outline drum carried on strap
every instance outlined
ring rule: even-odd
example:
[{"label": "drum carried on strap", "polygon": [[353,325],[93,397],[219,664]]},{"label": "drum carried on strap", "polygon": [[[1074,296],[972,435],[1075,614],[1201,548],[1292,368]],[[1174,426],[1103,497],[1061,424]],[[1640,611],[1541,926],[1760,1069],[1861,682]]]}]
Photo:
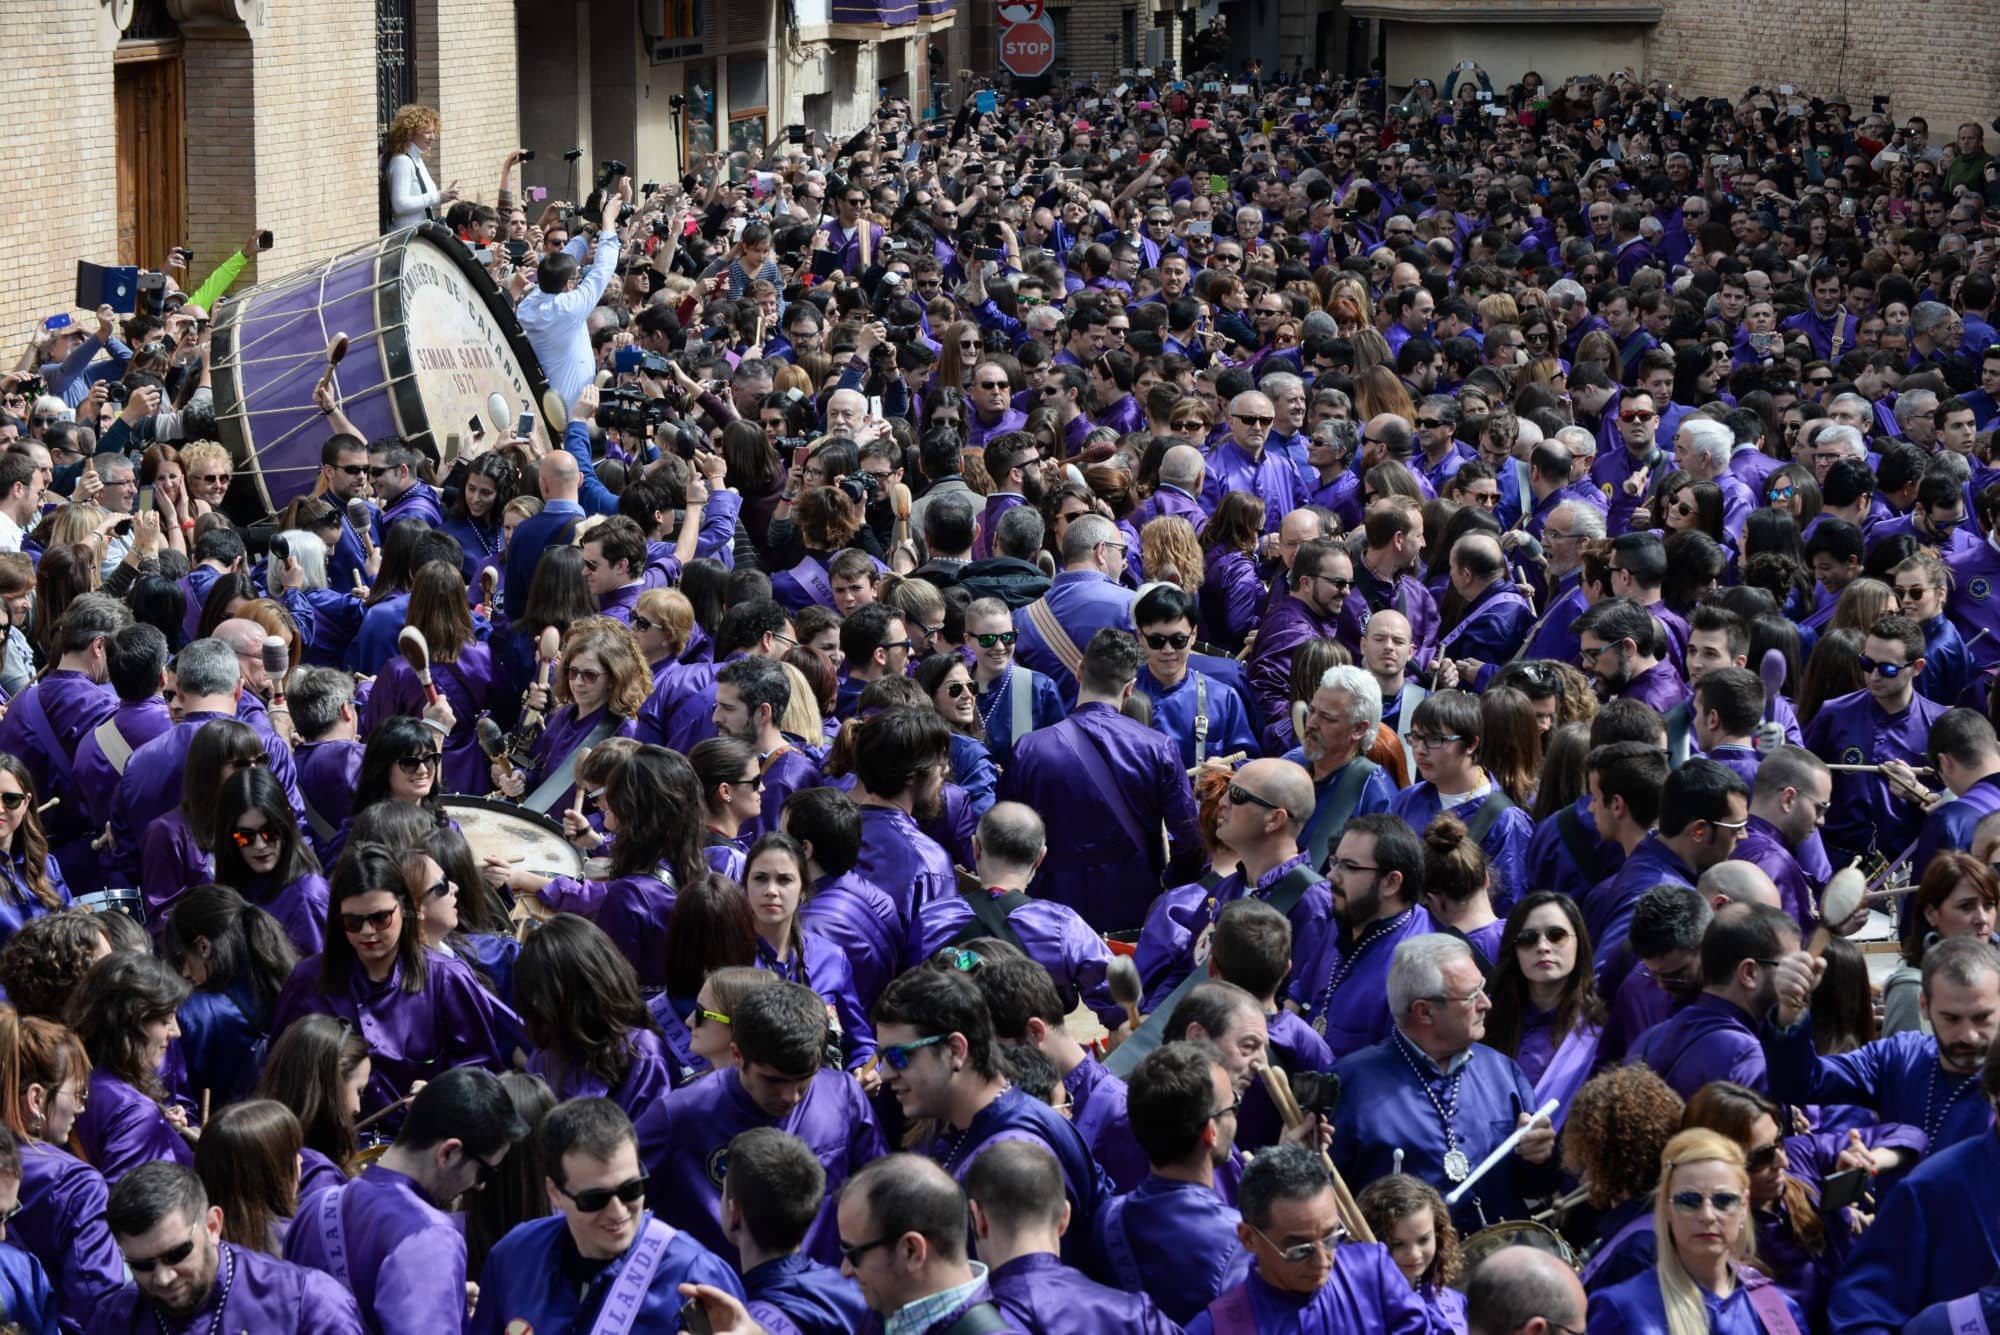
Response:
[{"label": "drum carried on strap", "polygon": [[523,402],[535,405],[534,441],[544,448],[554,439],[538,407],[547,385],[538,361],[499,291],[462,242],[440,224],[426,222],[217,303],[212,337],[214,398],[219,433],[235,464],[228,508],[247,523],[313,490],[329,428],[313,401],[315,387],[329,368],[329,348],[338,334],[347,336],[347,352],[332,373],[342,410],[367,440],[398,437],[440,460],[447,434],[465,435],[473,418],[497,435],[503,428],[485,421],[488,396],[498,392],[515,412]]},{"label": "drum carried on strap", "polygon": [[[444,795],[438,800],[442,809],[456,823],[475,857],[505,859],[520,869],[548,877],[583,878],[591,869],[583,853],[566,839],[561,823],[543,814],[506,800],[464,795]],[[518,933],[524,939],[531,926],[554,915],[531,894],[515,898],[513,917]]]}]

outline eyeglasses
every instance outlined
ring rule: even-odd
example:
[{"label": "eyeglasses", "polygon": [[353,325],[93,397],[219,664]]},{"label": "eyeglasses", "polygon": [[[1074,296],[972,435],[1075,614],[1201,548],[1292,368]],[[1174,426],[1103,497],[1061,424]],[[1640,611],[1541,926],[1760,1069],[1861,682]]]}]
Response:
[{"label": "eyeglasses", "polygon": [[1544,929],[1540,928],[1524,928],[1519,934],[1516,941],[1517,947],[1532,948],[1539,946],[1545,939],[1551,946],[1558,946],[1570,940],[1572,933],[1567,927],[1557,926]]},{"label": "eyeglasses", "polygon": [[764,788],[764,779],[762,773],[756,773],[749,776],[732,781],[731,787],[744,788],[760,791]]},{"label": "eyeglasses", "polygon": [[[1747,829],[1748,819],[1734,822],[1710,820],[1705,822],[1714,829],[1735,834],[1739,834]],[[1774,963],[1776,962],[1758,961],[1762,963]]]},{"label": "eyeglasses", "polygon": [[1654,420],[1657,414],[1649,410],[1621,410],[1618,416],[1621,422],[1646,422]]},{"label": "eyeglasses", "polygon": [[1421,418],[1416,420],[1416,426],[1420,429],[1427,430],[1436,429],[1449,424],[1439,419],[1425,419]]},{"label": "eyeglasses", "polygon": [[907,1070],[912,1052],[944,1042],[946,1035],[939,1034],[904,1044],[885,1045],[878,1048],[878,1054],[883,1064],[898,1072]]},{"label": "eyeglasses", "polygon": [[254,843],[264,846],[277,846],[283,837],[277,828],[269,826],[255,829],[236,827],[231,832],[231,837],[236,846],[242,849],[247,849]]},{"label": "eyeglasses", "polygon": [[1856,657],[1857,666],[1864,676],[1878,672],[1886,679],[1895,680],[1910,664],[1904,663],[1895,663],[1875,660],[1863,654]]},{"label": "eyeglasses", "polygon": [[353,914],[342,912],[339,916],[344,932],[349,935],[357,935],[366,928],[379,932],[386,931],[400,911],[400,905],[367,914]]},{"label": "eyeglasses", "polygon": [[1183,420],[1170,422],[1170,427],[1173,431],[1181,433],[1193,433],[1207,430],[1207,424],[1200,419],[1187,419]]},{"label": "eyeglasses", "polygon": [[1467,1004],[1476,1002],[1480,998],[1488,996],[1485,988],[1481,986],[1475,988],[1470,992],[1461,996],[1454,996],[1448,993],[1442,993],[1424,999],[1434,1002],[1449,1005]]},{"label": "eyeglasses", "polygon": [[153,1257],[147,1258],[125,1258],[126,1263],[133,1272],[140,1274],[149,1274],[162,1265],[177,1269],[193,1255],[199,1238],[190,1238],[184,1242]]},{"label": "eyeglasses", "polygon": [[1338,1227],[1323,1237],[1289,1247],[1280,1247],[1259,1229],[1252,1226],[1252,1231],[1277,1253],[1280,1259],[1291,1264],[1301,1263],[1322,1252],[1332,1257],[1340,1241],[1347,1235],[1345,1228]]},{"label": "eyeglasses", "polygon": [[855,1244],[837,1243],[844,1262],[850,1268],[858,1268],[860,1258],[870,1251],[896,1242],[901,1235],[883,1235],[885,1236],[863,1243]]},{"label": "eyeglasses", "polygon": [[975,387],[982,390],[1001,391],[1010,389],[1010,382],[1006,380],[985,380],[977,382]]},{"label": "eyeglasses", "polygon": [[979,647],[988,649],[998,646],[1012,646],[1017,642],[1018,632],[1011,630],[1000,632],[976,633],[972,637]]},{"label": "eyeglasses", "polygon": [[1775,1162],[1777,1154],[1782,1147],[1781,1142],[1776,1140],[1749,1150],[1746,1155],[1746,1168],[1753,1173],[1760,1172],[1769,1169]]},{"label": "eyeglasses", "polygon": [[361,477],[369,472],[368,466],[364,464],[357,464],[353,465],[331,465],[336,471],[350,477]]},{"label": "eyeglasses", "polygon": [[1774,488],[1767,492],[1767,501],[1775,503],[1792,499],[1796,493],[1796,486],[1787,486],[1780,488]]},{"label": "eyeglasses", "polygon": [[969,683],[958,681],[945,682],[944,688],[948,697],[955,700],[960,699],[971,693],[972,688]]},{"label": "eyeglasses", "polygon": [[592,1214],[605,1210],[614,1198],[629,1205],[636,1205],[644,1199],[648,1181],[647,1175],[643,1174],[613,1187],[595,1188],[575,1193],[557,1183],[557,1190],[572,1201],[580,1213]]},{"label": "eyeglasses", "polygon": [[396,758],[395,765],[405,773],[414,775],[437,766],[441,761],[441,752],[426,752]]},{"label": "eyeglasses", "polygon": [[[366,470],[371,478],[380,478],[389,474],[396,472],[399,466],[395,465],[387,465],[379,466],[369,465]],[[197,475],[189,479],[196,482],[219,481],[221,477],[210,478]]]},{"label": "eyeglasses", "polygon": [[1243,1097],[1239,1094],[1231,1104],[1212,1111],[1208,1116],[1208,1120],[1212,1120],[1226,1116],[1239,1114],[1243,1103]]},{"label": "eyeglasses", "polygon": [[699,1027],[706,1022],[712,1022],[724,1025],[732,1024],[731,1016],[698,1006],[692,1012],[693,1027]]},{"label": "eyeglasses", "polygon": [[1284,810],[1281,806],[1251,791],[1239,784],[1233,783],[1227,788],[1227,798],[1232,805],[1254,805],[1266,810],[1275,811]]},{"label": "eyeglasses", "polygon": [[1412,731],[1406,738],[1414,750],[1430,750],[1463,740],[1462,734],[1439,735],[1435,736]]},{"label": "eyeglasses", "polygon": [[1744,1197],[1740,1193],[1724,1191],[1707,1194],[1691,1190],[1673,1193],[1669,1198],[1674,1209],[1684,1214],[1695,1214],[1706,1204],[1710,1205],[1720,1214],[1731,1214],[1743,1205]]}]

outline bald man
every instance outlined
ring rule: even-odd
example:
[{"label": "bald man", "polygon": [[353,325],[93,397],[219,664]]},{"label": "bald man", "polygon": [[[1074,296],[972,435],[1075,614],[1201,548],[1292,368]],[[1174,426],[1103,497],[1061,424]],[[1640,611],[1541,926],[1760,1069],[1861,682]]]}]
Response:
[{"label": "bald man", "polygon": [[517,620],[523,614],[534,571],[543,549],[562,544],[562,534],[573,529],[586,513],[579,500],[581,473],[576,458],[565,450],[544,455],[537,468],[537,478],[544,504],[542,510],[519,524],[508,544],[503,582],[503,604],[509,620]]},{"label": "bald man", "polygon": [[1755,863],[1733,859],[1716,864],[1705,871],[1697,883],[1697,891],[1718,911],[1730,903],[1743,903],[1782,910],[1786,907],[1778,888],[1770,876]]},{"label": "bald man", "polygon": [[1535,623],[1534,609],[1512,581],[1498,538],[1488,533],[1468,533],[1454,544],[1449,558],[1450,580],[1459,607],[1454,620],[1446,620],[1438,652],[1456,662],[1460,684],[1469,690],[1483,690],[1496,667],[1514,658]]},{"label": "bald man", "polygon": [[1211,454],[1201,497],[1210,513],[1228,492],[1241,491],[1256,495],[1264,504],[1264,531],[1275,534],[1285,514],[1309,503],[1309,496],[1296,468],[1287,458],[1266,451],[1276,413],[1271,399],[1258,391],[1247,391],[1231,399],[1228,410],[1229,435]]},{"label": "bald man", "polygon": [[1575,1270],[1544,1250],[1526,1246],[1510,1246],[1495,1251],[1475,1268],[1465,1286],[1468,1335],[1574,1335],[1586,1328],[1587,1295]]},{"label": "bald man", "polygon": [[1184,518],[1199,532],[1208,520],[1209,509],[1201,499],[1206,469],[1203,454],[1191,444],[1172,445],[1161,457],[1158,487],[1132,515],[1133,528],[1141,529],[1152,519],[1169,516]]},{"label": "bald man", "polygon": [[1219,810],[1218,838],[1234,853],[1239,865],[1213,888],[1199,881],[1171,889],[1156,898],[1147,915],[1135,958],[1147,991],[1146,1010],[1173,1005],[1186,981],[1196,975],[1195,960],[1207,956],[1202,941],[1222,907],[1245,896],[1263,900],[1287,915],[1293,928],[1293,959],[1315,959],[1333,910],[1330,889],[1299,844],[1318,799],[1311,775],[1295,761],[1259,758],[1239,768]]}]

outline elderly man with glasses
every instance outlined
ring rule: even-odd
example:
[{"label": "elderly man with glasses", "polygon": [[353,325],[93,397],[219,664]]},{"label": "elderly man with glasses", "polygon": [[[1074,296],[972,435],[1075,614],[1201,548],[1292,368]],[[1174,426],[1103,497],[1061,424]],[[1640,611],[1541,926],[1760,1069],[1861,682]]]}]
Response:
[{"label": "elderly man with glasses", "polygon": [[1252,390],[1233,397],[1228,406],[1229,436],[1209,457],[1202,495],[1203,504],[1212,512],[1229,491],[1251,492],[1264,502],[1266,532],[1275,532],[1284,515],[1309,503],[1311,498],[1296,467],[1289,459],[1265,450],[1278,414],[1270,396]]}]

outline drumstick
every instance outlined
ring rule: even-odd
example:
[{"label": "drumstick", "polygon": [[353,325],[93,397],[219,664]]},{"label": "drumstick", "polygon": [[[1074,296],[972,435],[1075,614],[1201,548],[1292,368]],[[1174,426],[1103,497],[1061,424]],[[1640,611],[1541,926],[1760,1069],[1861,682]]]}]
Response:
[{"label": "drumstick", "polygon": [[[573,811],[580,821],[585,818],[585,811],[588,795],[580,779],[574,787]],[[580,747],[576,753],[576,760],[572,772],[580,775],[588,761],[592,748]]]},{"label": "drumstick", "polygon": [[480,600],[476,610],[481,614],[486,615],[498,586],[499,572],[494,566],[483,566],[479,572]]},{"label": "drumstick", "polygon": [[413,1102],[415,1095],[405,1095],[372,1114],[356,1122],[355,1128],[357,1132],[378,1121],[392,1112]]},{"label": "drumstick", "polygon": [[326,352],[326,366],[317,388],[324,389],[331,385],[336,368],[346,355],[349,345],[349,336],[344,333],[336,333],[328,345]]},{"label": "drumstick", "polygon": [[418,627],[406,625],[399,632],[397,641],[398,649],[425,690],[428,702],[433,705],[438,702],[440,695],[433,682],[430,664],[430,655],[426,637]]},{"label": "drumstick", "polygon": [[1832,927],[1852,916],[1862,905],[1866,892],[1866,886],[1859,868],[1861,860],[1857,857],[1854,861],[1834,874],[1828,881],[1822,893],[1820,904],[1820,920],[1807,947],[1807,952],[1816,958],[1822,955],[1830,943]]},{"label": "drumstick", "polygon": [[1113,955],[1107,970],[1107,987],[1114,1001],[1121,1005],[1132,1030],[1136,1032],[1142,1023],[1139,1007],[1143,994],[1143,984],[1133,958],[1125,955]]},{"label": "drumstick", "polygon": [[211,1091],[208,1087],[201,1090],[200,1105],[200,1119],[202,1126],[206,1127],[210,1119]]},{"label": "drumstick", "polygon": [[1210,757],[1200,765],[1188,768],[1188,774],[1190,778],[1198,777],[1205,768],[1218,765],[1225,766],[1233,766],[1247,759],[1247,751],[1238,751],[1224,756]]},{"label": "drumstick", "polygon": [[[1881,764],[1836,764],[1830,763],[1825,766],[1830,772],[1881,773],[1885,771],[1885,766]],[[1935,773],[1932,769],[1925,767],[1912,767],[1911,772],[1918,776],[1927,776]]]},{"label": "drumstick", "polygon": [[[1325,1150],[1320,1150],[1320,1156],[1332,1179],[1338,1213],[1351,1238],[1359,1242],[1371,1244],[1377,1240],[1349,1190],[1341,1174]],[[1288,1128],[1297,1126],[1305,1121],[1306,1117],[1293,1096],[1287,1075],[1282,1068],[1269,1064],[1257,1068],[1265,1088]]]},{"label": "drumstick", "polygon": [[40,805],[35,809],[38,815],[43,814],[60,804],[61,800],[60,796],[55,796]]},{"label": "drumstick", "polygon": [[1485,1175],[1514,1149],[1538,1121],[1551,1118],[1560,1105],[1560,1099],[1550,1099],[1525,1123],[1521,1124],[1490,1153],[1463,1182],[1459,1183],[1445,1198],[1447,1205],[1454,1205]]}]

